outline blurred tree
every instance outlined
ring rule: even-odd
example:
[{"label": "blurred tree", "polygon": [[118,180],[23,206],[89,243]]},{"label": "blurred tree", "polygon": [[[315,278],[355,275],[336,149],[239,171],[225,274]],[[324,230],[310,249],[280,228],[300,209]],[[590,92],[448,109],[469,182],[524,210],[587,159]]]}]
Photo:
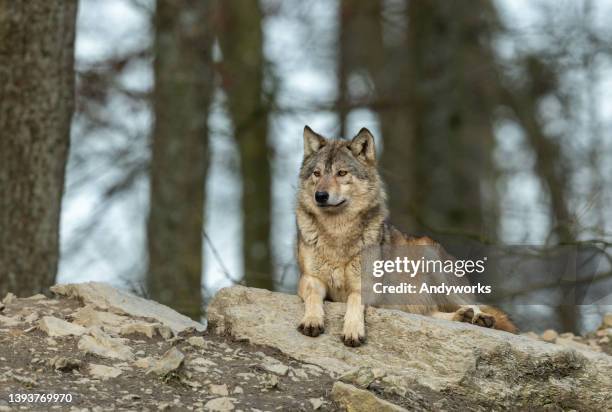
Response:
[{"label": "blurred tree", "polygon": [[492,159],[493,139],[493,110],[497,101],[497,71],[493,49],[493,36],[499,28],[495,6],[488,0],[478,0],[478,13],[473,13],[458,2],[411,1],[399,4],[381,1],[342,0],[340,11],[339,99],[338,104],[341,120],[346,117],[347,107],[365,103],[343,84],[365,71],[375,88],[367,98],[367,105],[377,112],[381,125],[383,148],[380,166],[390,194],[390,209],[393,222],[408,232],[449,231],[495,239],[497,230],[498,218],[496,195],[494,186],[495,172]]},{"label": "blurred tree", "polygon": [[0,0],[0,122],[2,136],[2,149],[0,153],[0,296],[10,291],[22,295],[29,295],[43,291],[55,282],[59,253],[59,223],[74,101],[74,47],[77,0],[69,0],[58,2]]},{"label": "blurred tree", "polygon": [[411,202],[415,189],[415,180],[412,168],[415,163],[415,136],[411,111],[408,104],[413,88],[411,83],[409,55],[407,49],[405,27],[406,14],[403,8],[386,11],[387,6],[383,0],[342,0],[340,11],[340,48],[339,65],[346,68],[339,72],[344,75],[338,78],[339,96],[338,107],[341,123],[344,123],[350,104],[346,82],[351,78],[362,78],[361,83],[369,85],[368,96],[353,96],[358,104],[367,103],[369,107],[377,113],[379,119],[383,142],[383,148],[379,166],[385,181],[391,191],[389,202],[393,222],[404,230],[413,230],[418,226],[411,211]]},{"label": "blurred tree", "polygon": [[263,48],[262,15],[258,1],[219,1],[218,34],[222,55],[222,61],[219,68],[221,74],[223,88],[227,96],[227,106],[239,152],[242,180],[243,240],[243,254],[245,281],[248,286],[270,289],[274,288],[270,242],[271,183],[269,151],[267,142],[270,106],[264,85],[265,77],[265,62]]},{"label": "blurred tree", "polygon": [[[542,99],[559,91],[558,72],[542,59],[535,55],[526,55],[518,64],[525,74],[520,81],[515,81],[503,88],[503,96],[525,134],[527,141],[535,155],[535,173],[548,193],[551,224],[552,228],[550,242],[567,245],[576,243],[577,238],[574,218],[569,210],[570,198],[569,178],[571,174],[569,168],[570,163],[563,156],[560,136],[554,136],[546,132],[545,125],[539,114],[538,106]],[[567,282],[562,284],[557,313],[559,328],[565,332],[579,332],[580,324],[579,310],[575,304],[575,285]]]},{"label": "blurred tree", "polygon": [[423,227],[483,236],[487,239],[496,239],[498,219],[496,195],[494,184],[495,172],[491,156],[494,146],[493,113],[497,99],[497,69],[493,49],[493,37],[499,27],[496,9],[491,0],[478,0],[469,9],[459,1],[431,1],[408,1],[407,12],[407,49],[409,64],[408,71],[401,74],[408,77],[411,84],[411,95],[408,101],[408,117],[411,121],[414,134],[412,169],[417,182],[412,201],[412,210]]},{"label": "blurred tree", "polygon": [[158,0],[154,23],[155,36],[154,89],[153,97],[154,123],[152,142],[150,209],[148,221],[148,251],[149,255],[147,289],[152,298],[196,319],[201,316],[202,300],[202,235],[204,208],[205,185],[208,163],[208,133],[207,117],[213,90],[213,77],[212,58],[213,34],[211,28],[208,2],[193,2],[186,0]]}]

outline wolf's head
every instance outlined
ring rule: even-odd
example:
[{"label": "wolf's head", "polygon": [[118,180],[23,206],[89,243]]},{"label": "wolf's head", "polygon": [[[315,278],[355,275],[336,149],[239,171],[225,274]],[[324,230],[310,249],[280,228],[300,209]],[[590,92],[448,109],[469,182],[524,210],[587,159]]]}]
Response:
[{"label": "wolf's head", "polygon": [[318,215],[325,215],[347,213],[353,215],[383,202],[385,197],[380,178],[377,170],[375,149],[373,136],[366,128],[362,128],[358,134],[351,140],[339,140],[327,139],[306,126],[304,130],[304,156],[300,173],[300,190],[298,196],[298,200],[301,206]]}]

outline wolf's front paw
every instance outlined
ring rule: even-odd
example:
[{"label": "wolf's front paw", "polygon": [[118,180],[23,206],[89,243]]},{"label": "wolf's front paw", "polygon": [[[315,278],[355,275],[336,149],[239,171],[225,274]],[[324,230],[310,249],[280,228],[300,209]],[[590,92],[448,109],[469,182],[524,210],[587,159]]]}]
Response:
[{"label": "wolf's front paw", "polygon": [[471,323],[482,327],[491,328],[495,327],[496,320],[494,316],[489,314],[478,311],[476,313],[472,307],[463,307],[456,311],[454,315],[453,320],[461,322]]},{"label": "wolf's front paw", "polygon": [[307,336],[316,337],[324,332],[324,324],[323,319],[318,317],[312,316],[305,316],[301,322],[298,326],[298,330],[303,334]]},{"label": "wolf's front paw", "polygon": [[346,319],[344,323],[343,332],[342,338],[345,345],[351,347],[358,347],[366,341],[365,329],[365,325],[363,320],[359,320],[355,319],[351,320]]}]

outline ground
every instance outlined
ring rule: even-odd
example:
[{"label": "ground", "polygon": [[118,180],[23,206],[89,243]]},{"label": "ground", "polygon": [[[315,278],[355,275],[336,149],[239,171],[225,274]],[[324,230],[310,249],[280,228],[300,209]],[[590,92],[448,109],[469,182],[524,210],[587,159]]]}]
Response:
[{"label": "ground", "polygon": [[[71,321],[71,316],[81,306],[77,301],[68,299],[52,300],[34,300],[18,299],[6,305],[2,313],[5,321],[0,326],[0,410],[66,410],[87,408],[91,410],[208,410],[215,407],[215,403],[207,404],[212,400],[221,398],[221,408],[230,404],[237,410],[251,411],[300,410],[309,411],[316,407],[323,411],[336,409],[329,396],[333,381],[321,368],[291,360],[273,349],[250,345],[207,333],[187,331],[167,341],[160,336],[149,338],[143,335],[132,335],[123,338],[136,355],[136,359],[160,358],[172,345],[185,355],[182,367],[166,376],[145,373],[146,368],[140,368],[131,362],[109,359],[86,353],[77,347],[78,336],[51,337],[34,326],[42,316],[52,316]],[[35,403],[10,403],[9,394],[44,393],[72,394],[72,402],[51,404]],[[90,372],[91,364],[105,365],[121,370],[120,376],[105,379],[92,376]],[[71,370],[57,370],[51,360],[62,356],[81,365]],[[6,328],[6,318],[22,319],[28,316],[32,322],[25,321]],[[191,337],[203,337],[192,341],[197,345],[188,343]]]}]

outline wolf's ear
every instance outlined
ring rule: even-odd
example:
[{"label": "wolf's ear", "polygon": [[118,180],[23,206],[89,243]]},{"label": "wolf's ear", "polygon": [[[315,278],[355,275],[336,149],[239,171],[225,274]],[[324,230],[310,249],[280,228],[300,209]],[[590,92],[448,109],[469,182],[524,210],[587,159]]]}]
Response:
[{"label": "wolf's ear", "polygon": [[304,158],[318,151],[322,147],[327,143],[324,137],[314,132],[309,126],[305,126],[303,134],[304,142]]},{"label": "wolf's ear", "polygon": [[360,158],[364,160],[369,163],[375,163],[376,159],[373,134],[366,128],[362,128],[356,136],[352,140],[349,147],[352,153],[355,157]]}]

